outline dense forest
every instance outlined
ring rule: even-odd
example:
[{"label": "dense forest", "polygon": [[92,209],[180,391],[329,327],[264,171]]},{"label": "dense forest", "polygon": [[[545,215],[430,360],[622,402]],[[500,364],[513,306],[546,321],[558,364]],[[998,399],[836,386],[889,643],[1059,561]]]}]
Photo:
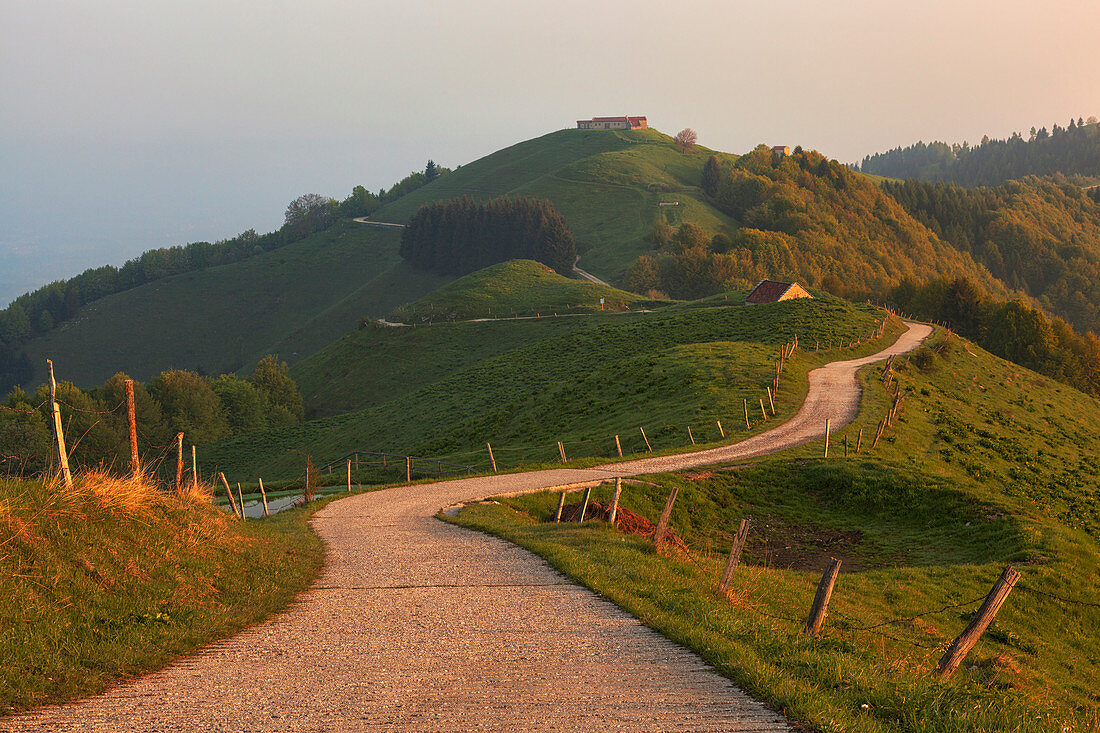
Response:
[{"label": "dense forest", "polygon": [[1094,180],[1100,177],[1100,128],[1095,117],[1089,117],[1087,122],[1083,119],[1071,120],[1065,128],[1055,124],[1051,130],[1032,128],[1027,138],[1017,132],[1007,139],[991,139],[985,136],[979,145],[972,147],[966,143],[949,145],[943,142],[919,143],[865,157],[860,166],[861,172],[902,179],[916,178],[922,180],[951,182],[966,186],[993,185],[1030,175],[1048,176],[1060,173],[1066,176],[1081,176]]},{"label": "dense forest", "polygon": [[494,264],[514,259],[530,259],[543,263],[563,275],[570,275],[576,258],[576,243],[563,218],[549,201],[529,198],[500,198],[482,202],[465,197],[452,201],[425,205],[416,212],[403,232],[400,253],[404,259],[419,268],[446,274],[463,275]]},{"label": "dense forest", "polygon": [[914,180],[884,184],[883,190],[900,203],[910,214],[956,248],[969,254],[1012,288],[1032,296],[1047,311],[1064,318],[1082,331],[1100,332],[1100,188],[1086,192],[1057,175],[1052,180],[1030,177],[993,187],[965,188],[954,184],[928,183]]},{"label": "dense forest", "polygon": [[661,291],[672,297],[692,298],[718,291],[726,283],[742,284],[766,277],[792,280],[833,289],[840,282],[861,293],[883,293],[907,276],[926,278],[944,273],[969,276],[993,292],[1008,295],[1003,286],[969,256],[945,244],[867,178],[815,152],[797,149],[790,155],[778,156],[762,145],[748,154],[733,160],[711,156],[704,166],[701,185],[713,205],[734,219],[739,226],[711,237],[685,224],[675,234],[660,221],[651,235],[652,254],[639,258],[627,272],[626,285],[638,292]]},{"label": "dense forest", "polygon": [[373,193],[358,185],[342,202],[313,193],[301,196],[289,203],[282,228],[261,236],[251,229],[232,238],[215,242],[196,242],[185,245],[150,250],[118,267],[108,265],[88,270],[68,280],[54,282],[17,298],[5,309],[0,311],[0,392],[26,381],[33,372],[21,345],[29,339],[50,331],[75,316],[81,307],[101,298],[171,276],[236,262],[290,244],[329,227],[340,218],[368,216],[382,206],[428,183],[449,171],[429,160],[424,171],[412,173],[390,188]]},{"label": "dense forest", "polygon": [[[212,378],[181,370],[166,371],[147,384],[135,382],[134,388],[139,450],[145,462],[157,463],[173,449],[176,434],[183,432],[187,443],[201,445],[232,435],[297,423],[303,418],[303,399],[284,362],[269,354],[244,380],[230,374]],[[126,465],[129,459],[129,435],[125,405],[125,374],[118,373],[99,388],[85,392],[68,382],[58,382],[57,396],[73,465],[83,467]],[[42,385],[31,395],[16,387],[0,405],[0,475],[26,475],[43,471],[52,459],[48,386]]]}]

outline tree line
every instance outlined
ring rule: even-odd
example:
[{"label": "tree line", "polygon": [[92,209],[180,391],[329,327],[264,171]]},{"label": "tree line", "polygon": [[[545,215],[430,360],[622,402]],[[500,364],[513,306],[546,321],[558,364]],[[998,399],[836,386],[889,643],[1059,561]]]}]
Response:
[{"label": "tree line", "polygon": [[1078,175],[1093,178],[1100,176],[1100,127],[1095,116],[1087,119],[1070,120],[1067,126],[1053,125],[1050,132],[1044,127],[1037,130],[1033,127],[1026,138],[1018,132],[1006,139],[991,139],[985,135],[979,145],[972,147],[967,143],[949,145],[939,141],[926,144],[922,142],[865,157],[859,167],[862,172],[902,179],[915,178],[930,181],[954,182],[964,186],[993,185],[1030,175],[1047,176],[1059,173],[1068,176]]},{"label": "tree line", "polygon": [[576,257],[576,243],[562,216],[549,201],[530,198],[498,198],[483,202],[465,197],[451,201],[425,205],[416,212],[403,232],[400,253],[403,258],[415,267],[445,274],[463,275],[493,264],[514,259],[531,259],[541,262],[563,275],[571,274]]},{"label": "tree line", "polygon": [[330,227],[341,218],[368,216],[384,205],[428,183],[449,171],[429,160],[424,171],[413,172],[387,190],[383,188],[375,194],[358,185],[341,201],[312,193],[298,197],[287,206],[282,227],[276,231],[261,235],[250,229],[232,238],[213,242],[196,242],[185,245],[149,250],[117,267],[110,265],[89,269],[71,279],[54,282],[17,298],[0,313],[0,392],[29,380],[33,372],[22,346],[26,341],[50,331],[74,317],[81,307],[104,297],[171,276],[237,262],[291,244]]},{"label": "tree line", "polygon": [[[174,444],[176,434],[183,432],[187,443],[201,445],[234,435],[297,423],[303,419],[303,402],[299,389],[290,376],[286,364],[270,354],[244,379],[228,374],[207,378],[185,370],[167,370],[147,384],[134,381],[134,391],[139,449],[146,463],[159,461]],[[100,387],[86,392],[65,381],[57,383],[57,396],[73,464],[82,467],[124,467],[129,461],[129,432],[125,401],[126,374],[118,373]],[[40,385],[31,395],[16,386],[0,404],[0,473],[28,475],[44,471],[52,460],[52,436],[48,386]]]}]

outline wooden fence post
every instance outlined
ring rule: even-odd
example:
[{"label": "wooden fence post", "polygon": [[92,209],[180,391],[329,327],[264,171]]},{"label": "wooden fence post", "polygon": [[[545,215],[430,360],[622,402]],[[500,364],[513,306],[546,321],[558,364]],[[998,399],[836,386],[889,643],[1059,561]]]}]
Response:
[{"label": "wooden fence post", "polygon": [[71,488],[73,484],[71,472],[69,466],[68,457],[60,411],[56,398],[56,382],[54,376],[52,361],[47,359],[49,374],[50,398],[55,437],[55,443],[58,454],[59,463],[66,487]]},{"label": "wooden fence post", "polygon": [[563,463],[567,463],[567,458],[564,449],[563,443],[559,440],[557,443],[562,464]]},{"label": "wooden fence post", "polygon": [[184,433],[180,431],[177,435],[177,461],[176,474],[175,489],[178,494],[182,493],[183,469],[183,441]]},{"label": "wooden fence post", "polygon": [[744,419],[745,417],[746,430],[750,430],[751,428],[749,420],[748,410],[747,405],[747,399],[743,397]]},{"label": "wooden fence post", "polygon": [[240,517],[235,499],[226,479],[223,472],[219,474],[220,478],[225,487],[227,493],[235,516]]},{"label": "wooden fence post", "polygon": [[874,450],[886,426],[886,418],[884,417],[878,427],[872,446],[872,450]]},{"label": "wooden fence post", "polygon": [[768,420],[768,416],[762,398],[760,398],[759,401],[761,411],[765,422]]},{"label": "wooden fence post", "polygon": [[858,432],[856,446],[855,451],[857,455],[860,454],[861,450],[862,437],[863,433],[863,428],[861,427]]},{"label": "wooden fence post", "polygon": [[496,473],[497,471],[497,467],[491,446],[489,442],[486,443],[493,472]]},{"label": "wooden fence post", "polygon": [[667,499],[654,532],[653,540],[658,547],[669,525],[672,508],[678,493],[678,486],[674,486]]},{"label": "wooden fence post", "polygon": [[263,485],[262,478],[259,478],[258,481],[263,505],[264,513],[265,518],[270,516],[266,497],[266,493]]},{"label": "wooden fence post", "polygon": [[562,490],[559,496],[559,500],[555,517],[555,523],[560,523],[565,501],[566,495],[566,491]]},{"label": "wooden fence post", "polygon": [[240,517],[242,521],[246,521],[246,516],[244,512],[244,506],[243,495],[241,487],[241,483],[238,482],[238,496],[240,512]]},{"label": "wooden fence post", "polygon": [[828,456],[829,442],[830,426],[830,422],[829,418],[826,418],[825,423],[825,434],[824,453],[824,457],[827,458]]},{"label": "wooden fence post", "polygon": [[719,429],[720,435],[722,439],[725,439],[725,435],[723,427],[722,427],[720,419],[716,420],[718,429]]},{"label": "wooden fence post", "polygon": [[690,426],[688,426],[687,429],[690,441],[693,446],[696,445]]},{"label": "wooden fence post", "polygon": [[844,455],[845,458],[849,457],[849,448],[848,437],[846,434],[843,439]]},{"label": "wooden fence post", "polygon": [[612,503],[608,518],[608,522],[613,525],[616,523],[617,511],[622,489],[622,481],[621,477],[616,477],[615,482],[615,489],[613,495]]},{"label": "wooden fence post", "polygon": [[585,490],[580,510],[576,520],[578,522],[583,522],[587,507],[591,496],[592,488],[591,486],[585,488]]},{"label": "wooden fence post", "polygon": [[623,454],[620,441],[618,433],[615,436],[615,441],[618,454],[619,458],[623,457]]},{"label": "wooden fence post", "polygon": [[825,618],[827,607],[835,581],[839,572],[841,561],[835,558],[831,558],[830,564],[824,573],[817,589],[806,624],[803,631],[810,636],[815,635],[819,632]]},{"label": "wooden fence post", "polygon": [[406,481],[411,483],[411,457],[406,455]]},{"label": "wooden fence post", "polygon": [[193,483],[196,487],[198,484],[198,470],[196,456],[196,447],[193,443],[192,447],[191,454],[192,471]]},{"label": "wooden fence post", "polygon": [[768,393],[770,410],[773,416],[776,414],[773,397],[773,390],[769,387],[767,391]]},{"label": "wooden fence post", "polygon": [[352,465],[352,461],[349,457],[346,464],[347,470],[347,492],[350,493],[352,481],[351,482]]},{"label": "wooden fence post", "polygon": [[133,380],[127,379],[125,382],[125,394],[127,406],[127,412],[129,431],[129,437],[131,453],[131,473],[136,476],[140,473],[140,464],[137,443],[137,437]]},{"label": "wooden fence post", "polygon": [[1002,573],[981,606],[962,633],[958,636],[938,663],[936,673],[943,679],[949,677],[961,663],[992,621],[1019,578],[1019,572],[1010,564]]},{"label": "wooden fence post", "polygon": [[639,429],[647,447],[647,452],[653,452],[651,447],[644,431],[644,428],[640,427]]},{"label": "wooden fence post", "polygon": [[742,519],[732,544],[728,559],[721,579],[719,585],[719,592],[723,594],[727,593],[731,582],[733,574],[739,563],[739,559],[743,549],[747,536],[750,523],[748,519]]}]

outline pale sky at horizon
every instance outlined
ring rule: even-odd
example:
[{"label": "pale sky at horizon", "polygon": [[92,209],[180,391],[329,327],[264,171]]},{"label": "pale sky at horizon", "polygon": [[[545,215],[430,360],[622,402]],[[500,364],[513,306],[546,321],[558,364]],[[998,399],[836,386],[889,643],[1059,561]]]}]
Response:
[{"label": "pale sky at horizon", "polygon": [[783,2],[514,2],[268,2],[0,1],[0,307],[19,292],[106,262],[118,264],[146,249],[278,227],[287,201],[309,190],[341,198],[357,183],[376,191],[432,158],[450,167],[593,115],[640,114],[669,134],[690,125],[708,147],[741,153],[758,143],[804,145],[846,162],[915,140],[975,141],[1100,113],[1100,76],[1095,71],[1100,2],[1078,2]]}]

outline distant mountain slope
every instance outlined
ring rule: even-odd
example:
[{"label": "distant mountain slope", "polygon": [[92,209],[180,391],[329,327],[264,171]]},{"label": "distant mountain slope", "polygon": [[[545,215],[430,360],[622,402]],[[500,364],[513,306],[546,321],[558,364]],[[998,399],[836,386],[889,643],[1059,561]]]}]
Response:
[{"label": "distant mountain slope", "polygon": [[199,369],[208,373],[231,372],[254,363],[270,351],[292,364],[354,328],[360,315],[381,315],[407,300],[428,293],[448,280],[404,266],[397,254],[399,232],[370,228],[346,221],[296,243],[235,263],[170,277],[101,299],[82,308],[74,319],[27,344],[27,354],[35,371],[32,383],[42,382],[46,358],[52,359],[60,377],[82,385],[98,385],[121,369],[143,381],[169,368]]},{"label": "distant mountain slope", "polygon": [[984,138],[979,145],[972,147],[966,143],[950,145],[939,141],[928,144],[922,142],[865,157],[860,166],[862,172],[901,179],[910,178],[958,183],[965,186],[996,185],[1008,180],[1022,178],[1029,175],[1046,176],[1057,174],[1100,180],[1100,128],[1093,117],[1080,126],[1075,120],[1064,128],[1054,124],[1052,131],[1032,129],[1027,138],[1017,133],[1004,140]]}]

